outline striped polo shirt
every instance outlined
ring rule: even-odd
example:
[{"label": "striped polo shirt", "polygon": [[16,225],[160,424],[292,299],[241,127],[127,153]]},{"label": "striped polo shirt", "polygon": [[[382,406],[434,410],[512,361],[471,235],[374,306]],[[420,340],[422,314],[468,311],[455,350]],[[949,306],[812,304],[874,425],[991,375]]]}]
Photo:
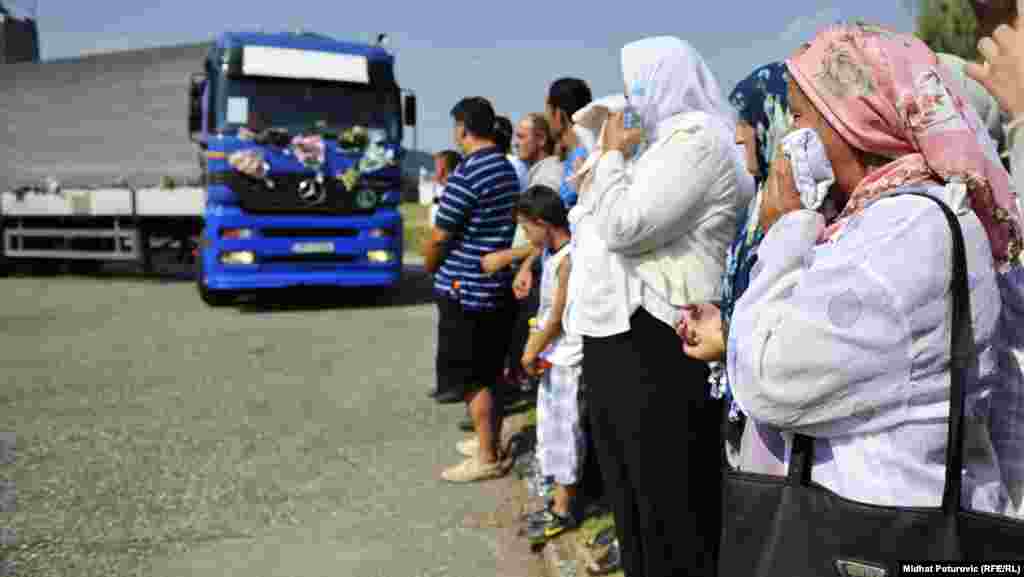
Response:
[{"label": "striped polo shirt", "polygon": [[434,290],[438,296],[459,300],[464,308],[474,310],[495,310],[507,297],[513,277],[509,269],[493,275],[485,275],[481,268],[482,257],[489,253],[509,248],[512,243],[516,226],[513,211],[520,193],[520,184],[514,167],[496,147],[488,147],[468,155],[450,176],[440,199],[436,216],[436,226],[452,234],[448,251],[435,277]]}]

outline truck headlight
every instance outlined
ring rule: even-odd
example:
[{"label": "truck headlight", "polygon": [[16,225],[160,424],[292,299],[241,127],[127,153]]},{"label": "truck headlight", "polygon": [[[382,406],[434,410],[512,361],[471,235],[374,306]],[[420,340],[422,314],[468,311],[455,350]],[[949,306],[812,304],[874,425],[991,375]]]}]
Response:
[{"label": "truck headlight", "polygon": [[255,256],[253,252],[247,251],[233,251],[231,252],[222,252],[220,255],[220,260],[221,264],[230,265],[251,265],[255,263]]},{"label": "truck headlight", "polygon": [[373,250],[367,252],[367,259],[372,263],[383,264],[392,262],[393,258],[392,252],[387,250]]},{"label": "truck headlight", "polygon": [[391,237],[393,233],[392,229],[386,228],[374,228],[369,230],[368,235],[371,238],[384,238]]}]

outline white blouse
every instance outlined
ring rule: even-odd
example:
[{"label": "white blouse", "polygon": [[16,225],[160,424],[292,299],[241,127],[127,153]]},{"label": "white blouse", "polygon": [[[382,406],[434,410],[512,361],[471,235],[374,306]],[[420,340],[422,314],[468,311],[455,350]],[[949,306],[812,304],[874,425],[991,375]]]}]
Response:
[{"label": "white blouse", "polygon": [[[816,436],[813,480],[850,499],[886,506],[939,506],[943,489],[949,400],[951,232],[943,213],[927,198],[901,197],[878,200],[852,221],[843,236],[833,243],[817,245],[824,219],[817,212],[802,210],[787,214],[771,227],[761,244],[749,287],[736,304],[728,340],[728,372],[736,400],[744,412],[764,428]],[[965,455],[965,506],[1004,514],[1009,506],[1006,489],[985,439],[992,376],[997,371],[993,340],[1002,307],[989,242],[978,218],[967,209],[962,187],[931,187],[927,192],[944,199],[958,214],[965,238],[974,334],[979,352],[978,374],[969,382],[967,413],[979,416],[980,424],[968,428],[972,441]]]},{"label": "white blouse", "polygon": [[569,216],[574,228],[574,265],[570,281],[570,302],[564,322],[580,335],[605,337],[629,331],[629,317],[640,307],[674,328],[680,317],[680,306],[717,299],[727,250],[735,232],[738,204],[747,196],[746,183],[732,143],[710,124],[711,118],[702,112],[689,112],[668,118],[658,126],[659,137],[630,168],[620,151],[607,151],[596,164],[593,182]]}]

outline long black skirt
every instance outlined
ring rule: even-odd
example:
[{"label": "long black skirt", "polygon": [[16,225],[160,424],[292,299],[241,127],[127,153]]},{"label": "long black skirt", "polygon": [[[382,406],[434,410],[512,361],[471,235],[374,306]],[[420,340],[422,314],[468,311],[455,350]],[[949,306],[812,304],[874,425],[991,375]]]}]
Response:
[{"label": "long black skirt", "polygon": [[631,331],[607,338],[584,338],[584,377],[593,437],[608,501],[614,514],[626,577],[715,576],[721,517],[720,469],[721,441],[721,403],[709,397],[707,364],[684,356],[676,332],[641,308],[631,317]]}]

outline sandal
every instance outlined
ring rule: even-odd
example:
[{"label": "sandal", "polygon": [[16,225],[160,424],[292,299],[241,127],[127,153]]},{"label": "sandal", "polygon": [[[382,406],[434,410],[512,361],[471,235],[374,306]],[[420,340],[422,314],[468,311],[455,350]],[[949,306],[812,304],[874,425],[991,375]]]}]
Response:
[{"label": "sandal", "polygon": [[617,539],[614,540],[608,548],[607,552],[599,558],[588,564],[586,568],[588,575],[594,577],[610,575],[622,569],[621,560],[621,554]]}]

